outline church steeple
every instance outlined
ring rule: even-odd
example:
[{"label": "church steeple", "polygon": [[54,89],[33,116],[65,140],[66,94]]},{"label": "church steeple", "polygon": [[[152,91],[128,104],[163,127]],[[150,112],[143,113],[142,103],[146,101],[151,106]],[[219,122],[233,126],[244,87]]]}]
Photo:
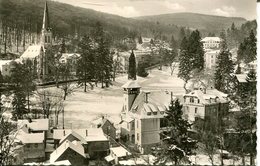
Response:
[{"label": "church steeple", "polygon": [[45,3],[44,13],[43,17],[43,21],[42,30],[44,29],[48,30],[49,28],[49,20],[48,9],[47,0]]},{"label": "church steeple", "polygon": [[45,48],[51,45],[52,43],[52,34],[50,26],[49,18],[48,7],[47,0],[45,3],[43,18],[42,29],[41,42],[41,46],[42,44]]}]

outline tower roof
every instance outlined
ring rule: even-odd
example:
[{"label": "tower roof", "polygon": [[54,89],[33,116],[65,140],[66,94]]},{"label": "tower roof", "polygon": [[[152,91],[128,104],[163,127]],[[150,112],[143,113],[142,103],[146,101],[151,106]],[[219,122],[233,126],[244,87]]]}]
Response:
[{"label": "tower roof", "polygon": [[49,20],[48,7],[47,2],[46,0],[45,5],[43,19],[42,29],[46,29],[46,31],[49,27],[50,29],[49,24]]},{"label": "tower roof", "polygon": [[137,80],[130,80],[121,87],[126,88],[140,88],[142,87],[138,84]]}]

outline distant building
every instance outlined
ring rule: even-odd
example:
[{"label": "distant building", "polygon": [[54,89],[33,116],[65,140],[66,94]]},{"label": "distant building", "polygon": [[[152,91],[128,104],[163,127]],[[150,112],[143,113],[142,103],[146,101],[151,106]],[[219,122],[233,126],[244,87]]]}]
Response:
[{"label": "distant building", "polygon": [[103,116],[93,121],[92,122],[92,126],[96,128],[102,128],[102,129],[105,135],[106,134],[108,136],[112,137],[115,141],[116,137],[116,129],[113,123],[106,117]]},{"label": "distant building", "polygon": [[216,66],[217,58],[220,52],[220,50],[210,50],[212,51],[205,52],[204,57],[205,64],[205,68],[210,69],[214,69]]},{"label": "distant building", "polygon": [[203,48],[206,49],[219,49],[221,41],[222,41],[222,39],[218,37],[206,37],[201,40],[201,41],[203,44]]},{"label": "distant building", "polygon": [[183,96],[184,100],[183,106],[184,112],[184,118],[191,122],[191,123],[196,121],[197,119],[201,119],[205,121],[210,121],[213,125],[217,125],[219,118],[223,115],[227,114],[229,109],[229,101],[227,97],[227,94],[225,94],[215,89],[211,89],[209,90],[195,90]]},{"label": "distant building", "polygon": [[110,148],[110,153],[109,155],[105,157],[105,159],[107,162],[112,164],[113,165],[118,165],[119,163],[119,161],[128,159],[133,156],[132,155],[129,151],[124,148],[120,146],[121,147],[118,147]]},{"label": "distant building", "polygon": [[170,102],[173,98],[172,95],[167,92],[163,91],[159,91],[151,92],[140,91],[141,86],[136,81],[130,80],[126,84],[122,86],[124,90],[124,102],[121,115],[122,120],[121,122],[121,131],[122,137],[125,137],[126,141],[132,142],[141,153],[146,153],[150,151],[152,146],[154,146],[160,143],[160,132],[162,127],[164,127],[163,124],[166,109],[167,109]]}]

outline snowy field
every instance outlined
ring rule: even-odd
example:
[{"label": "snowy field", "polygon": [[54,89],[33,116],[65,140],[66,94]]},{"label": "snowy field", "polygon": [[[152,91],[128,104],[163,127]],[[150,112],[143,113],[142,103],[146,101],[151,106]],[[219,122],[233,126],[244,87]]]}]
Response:
[{"label": "snowy field", "polygon": [[[127,82],[127,75],[124,75],[117,77],[115,82],[113,84],[115,85],[107,89],[95,88],[93,90],[89,90],[85,93],[83,92],[83,88],[78,89],[72,94],[68,96],[65,102],[65,116],[64,114],[65,122],[65,128],[83,128],[90,127],[91,121],[96,118],[102,115],[107,115],[113,120],[115,124],[118,124],[121,120],[119,115],[121,111],[123,102],[123,91],[121,87],[123,84]],[[157,90],[168,90],[173,91],[174,95],[182,95],[184,92],[183,85],[183,81],[176,76],[176,72],[172,77],[170,74],[170,70],[166,68],[163,68],[163,71],[156,69],[149,71],[149,77],[145,78],[138,77],[138,83],[142,86],[142,90],[148,90],[152,91]],[[59,125],[61,128],[62,124],[62,116],[60,113],[59,120],[60,124]]]}]

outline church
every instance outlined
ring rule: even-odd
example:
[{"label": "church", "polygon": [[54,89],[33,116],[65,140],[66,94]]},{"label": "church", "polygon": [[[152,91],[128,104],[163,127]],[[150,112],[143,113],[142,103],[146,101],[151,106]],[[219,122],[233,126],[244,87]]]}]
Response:
[{"label": "church", "polygon": [[44,80],[48,74],[48,67],[47,63],[46,50],[50,47],[52,46],[52,32],[50,27],[49,18],[47,1],[46,0],[44,10],[42,27],[40,43],[37,43],[39,44],[29,46],[26,50],[21,56],[20,59],[23,61],[30,59],[36,67],[38,78],[40,80]]}]

